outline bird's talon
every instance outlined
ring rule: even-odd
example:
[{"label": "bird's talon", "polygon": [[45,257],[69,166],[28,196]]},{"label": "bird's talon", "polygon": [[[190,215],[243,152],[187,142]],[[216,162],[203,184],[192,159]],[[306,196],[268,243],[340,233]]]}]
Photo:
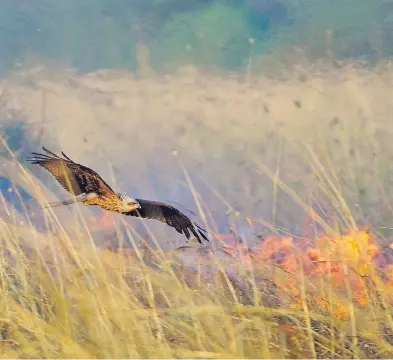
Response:
[{"label": "bird's talon", "polygon": [[[193,243],[198,242],[202,244],[203,240],[209,241],[206,235],[206,230],[190,220],[187,216],[171,206],[161,202],[138,199],[133,199],[127,196],[115,193],[96,172],[84,166],[74,162],[62,152],[63,157],[59,156],[43,147],[42,148],[46,154],[34,153],[27,159],[30,163],[39,165],[51,173],[64,189],[75,196],[73,199],[44,205],[43,208],[80,203],[86,206],[93,205],[97,205],[106,210],[121,213],[125,215],[157,220],[166,223],[180,233],[184,234]],[[74,188],[74,183],[79,187],[78,192]],[[241,214],[237,211],[235,215],[239,216]],[[178,155],[176,150],[173,155]],[[189,237],[191,231],[193,236]]]}]

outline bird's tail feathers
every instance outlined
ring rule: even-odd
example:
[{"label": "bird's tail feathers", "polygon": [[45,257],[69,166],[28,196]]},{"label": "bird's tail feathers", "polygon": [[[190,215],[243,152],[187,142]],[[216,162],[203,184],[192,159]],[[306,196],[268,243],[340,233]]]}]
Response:
[{"label": "bird's tail feathers", "polygon": [[78,196],[74,198],[71,199],[58,202],[49,202],[46,204],[42,206],[42,208],[46,208],[57,207],[65,205],[68,205],[76,203],[85,201],[86,197],[83,193],[83,196]]}]

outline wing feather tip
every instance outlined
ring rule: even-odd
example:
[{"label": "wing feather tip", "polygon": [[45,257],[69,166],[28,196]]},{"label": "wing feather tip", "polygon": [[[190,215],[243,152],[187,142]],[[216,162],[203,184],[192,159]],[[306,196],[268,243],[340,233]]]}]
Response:
[{"label": "wing feather tip", "polygon": [[64,157],[66,160],[71,161],[72,161],[62,150],[61,153]]},{"label": "wing feather tip", "polygon": [[61,159],[58,155],[47,149],[43,146],[42,145],[42,149],[46,152],[53,156],[54,157],[58,159]]}]

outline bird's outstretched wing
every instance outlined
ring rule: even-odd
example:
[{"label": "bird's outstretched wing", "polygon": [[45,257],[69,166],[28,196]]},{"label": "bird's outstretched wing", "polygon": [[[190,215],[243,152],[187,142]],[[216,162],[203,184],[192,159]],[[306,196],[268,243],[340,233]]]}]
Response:
[{"label": "bird's outstretched wing", "polygon": [[61,184],[63,188],[75,196],[83,194],[94,193],[98,195],[102,195],[114,192],[110,186],[94,171],[89,168],[74,162],[66,155],[62,152],[63,157],[60,157],[43,147],[41,148],[50,155],[33,152],[31,157],[30,157],[25,160],[33,164],[37,164],[44,168]]},{"label": "bird's outstretched wing", "polygon": [[177,209],[167,204],[159,202],[140,199],[134,199],[140,204],[141,208],[137,210],[131,211],[123,214],[125,215],[158,220],[165,223],[171,227],[175,228],[180,234],[184,234],[189,239],[192,233],[200,244],[204,240],[208,242],[209,240],[206,235],[206,231],[198,225],[190,220],[188,217]]}]

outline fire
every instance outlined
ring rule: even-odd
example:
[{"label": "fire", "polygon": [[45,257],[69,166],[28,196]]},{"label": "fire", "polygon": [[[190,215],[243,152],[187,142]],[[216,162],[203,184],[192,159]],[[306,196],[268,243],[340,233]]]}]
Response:
[{"label": "fire", "polygon": [[[260,239],[255,247],[251,249],[233,234],[220,234],[216,239],[222,246],[222,250],[240,260],[243,266],[264,269],[269,272],[274,273],[273,280],[284,296],[292,298],[291,304],[294,309],[304,309],[304,301],[307,301],[308,308],[328,314],[338,319],[350,318],[353,305],[362,308],[367,308],[372,300],[376,293],[383,293],[385,299],[393,305],[393,251],[387,250],[377,243],[376,238],[369,230],[352,230],[344,234],[337,234],[333,236],[322,235],[314,239],[304,238],[269,236]],[[108,217],[99,219],[105,224],[111,224],[112,219]]]},{"label": "fire", "polygon": [[[307,287],[307,300],[322,311],[331,313],[337,318],[347,318],[350,314],[350,304],[354,303],[359,307],[367,307],[370,302],[370,292],[375,293],[376,289],[388,296],[389,301],[393,304],[393,262],[392,255],[387,253],[377,242],[375,237],[369,230],[352,230],[345,234],[338,234],[334,236],[320,236],[312,241],[308,238],[301,238],[270,236],[261,239],[255,248],[246,250],[244,244],[237,242],[238,248],[232,248],[230,253],[235,254],[243,260],[243,264],[269,268],[273,265],[284,271],[285,276],[275,278],[276,285],[292,296],[294,308],[302,308],[304,300],[301,296],[302,285]],[[327,300],[328,291],[335,296]],[[316,289],[313,293],[312,288]]]}]

